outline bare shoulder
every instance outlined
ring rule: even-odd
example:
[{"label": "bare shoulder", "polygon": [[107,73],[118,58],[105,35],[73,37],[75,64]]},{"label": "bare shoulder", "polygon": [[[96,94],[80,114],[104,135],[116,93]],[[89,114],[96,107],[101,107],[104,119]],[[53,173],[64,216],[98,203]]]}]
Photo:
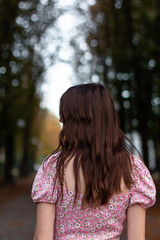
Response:
[{"label": "bare shoulder", "polygon": [[[67,189],[72,191],[75,192],[75,180],[73,166],[74,161],[74,157],[72,158],[71,158],[69,162],[65,165],[65,183],[67,187]],[[85,191],[85,182],[81,166],[79,172],[80,184],[80,188],[78,192],[80,193],[84,193]]]},{"label": "bare shoulder", "polygon": [[123,177],[121,180],[121,194],[124,194],[128,192],[129,190],[125,184]]}]

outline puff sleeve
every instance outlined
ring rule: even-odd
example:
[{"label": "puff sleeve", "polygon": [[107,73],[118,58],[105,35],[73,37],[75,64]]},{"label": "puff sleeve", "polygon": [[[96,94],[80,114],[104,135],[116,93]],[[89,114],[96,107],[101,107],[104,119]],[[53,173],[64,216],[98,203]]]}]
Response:
[{"label": "puff sleeve", "polygon": [[152,178],[150,173],[148,169],[141,160],[137,157],[133,155],[131,156],[132,170],[132,177],[134,181],[134,182],[131,188],[130,193],[129,206],[136,204],[140,204],[142,207],[146,209],[150,207],[155,204],[156,198],[156,190],[155,185]]},{"label": "puff sleeve", "polygon": [[43,161],[36,175],[32,186],[31,195],[33,202],[41,202],[52,203],[56,203],[58,195],[59,188],[59,184],[58,180],[56,176],[56,155],[51,155],[47,159]]}]

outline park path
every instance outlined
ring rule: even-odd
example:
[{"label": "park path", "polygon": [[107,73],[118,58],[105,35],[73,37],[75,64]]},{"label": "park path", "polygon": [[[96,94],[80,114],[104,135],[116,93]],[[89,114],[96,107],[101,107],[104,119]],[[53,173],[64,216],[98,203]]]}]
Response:
[{"label": "park path", "polygon": [[0,197],[0,240],[32,240],[34,232],[35,226],[36,207],[34,203],[32,201],[30,195],[33,178],[34,177],[31,177],[27,179],[23,179],[20,181],[16,183],[18,184],[11,186],[12,185],[2,187],[0,191],[1,192]]},{"label": "park path", "polygon": [[[0,188],[0,240],[32,240],[34,232],[35,227],[36,211],[36,205],[32,202],[30,194],[31,194],[31,188],[34,176],[29,177],[31,178],[23,179],[17,181],[16,185],[12,185],[4,186]],[[156,205],[147,211],[146,232],[146,240],[160,240],[160,206],[159,202],[160,196],[159,191]],[[122,234],[121,240],[127,240],[126,235],[124,230],[123,236]]]}]

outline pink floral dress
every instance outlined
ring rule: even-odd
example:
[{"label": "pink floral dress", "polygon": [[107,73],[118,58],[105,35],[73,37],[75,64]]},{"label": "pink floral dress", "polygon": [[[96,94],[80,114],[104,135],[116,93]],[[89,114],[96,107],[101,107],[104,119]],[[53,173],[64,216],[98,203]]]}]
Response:
[{"label": "pink floral dress", "polygon": [[[131,160],[133,167],[132,176],[135,182],[129,191],[122,195],[116,195],[112,197],[107,205],[98,207],[97,209],[88,208],[81,210],[81,201],[84,194],[78,194],[78,199],[74,207],[73,206],[74,197],[75,193],[71,191],[68,191],[65,185],[63,187],[63,199],[62,203],[58,197],[60,193],[60,185],[57,179],[55,181],[56,163],[56,154],[49,157],[44,163],[44,170],[43,168],[43,163],[37,173],[33,183],[31,197],[34,202],[40,202],[55,203],[56,207],[56,213],[53,240],[79,239],[96,240],[119,240],[123,229],[123,223],[126,218],[126,211],[128,207],[135,204],[139,204],[146,209],[154,205],[156,192],[155,186],[149,171],[140,159],[133,155],[131,155]],[[54,192],[53,191],[54,182],[56,184]]]}]

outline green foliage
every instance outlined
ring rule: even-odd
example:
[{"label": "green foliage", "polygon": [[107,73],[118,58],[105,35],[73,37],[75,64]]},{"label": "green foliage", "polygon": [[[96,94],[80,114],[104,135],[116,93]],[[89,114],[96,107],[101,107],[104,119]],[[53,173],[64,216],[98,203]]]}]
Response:
[{"label": "green foliage", "polygon": [[[87,44],[87,50],[91,56],[89,60],[85,57],[87,51],[79,48],[80,43],[78,39],[74,39],[71,43],[75,48],[75,70],[77,76],[82,82],[89,78],[92,81],[98,81],[103,83],[109,87],[115,100],[121,124],[121,128],[128,134],[133,130],[139,132],[142,140],[143,157],[148,166],[148,140],[153,139],[156,153],[157,165],[157,169],[159,169],[160,157],[159,151],[160,145],[160,140],[159,135],[160,129],[159,125],[160,111],[160,39],[159,35],[160,29],[160,0],[148,1],[114,0],[104,0],[102,1],[97,1],[92,5],[88,5],[88,10],[82,9],[83,4],[78,1],[77,8],[86,20],[83,24],[83,35],[84,39]],[[84,67],[88,64],[90,72]],[[82,61],[78,60],[79,56]],[[78,30],[81,31],[82,27]]]},{"label": "green foliage", "polygon": [[[0,84],[0,145],[5,147],[7,150],[7,138],[12,138],[14,143],[15,134],[24,134],[22,146],[23,150],[23,159],[21,169],[23,175],[27,174],[27,159],[30,154],[32,131],[33,123],[35,116],[39,110],[39,106],[41,98],[40,87],[43,81],[45,68],[43,55],[45,51],[45,32],[49,29],[56,19],[58,13],[55,9],[55,4],[53,0],[43,1],[38,0],[34,1],[2,0],[0,2]],[[13,153],[5,160],[7,161],[10,173],[13,166],[14,158]]]}]

